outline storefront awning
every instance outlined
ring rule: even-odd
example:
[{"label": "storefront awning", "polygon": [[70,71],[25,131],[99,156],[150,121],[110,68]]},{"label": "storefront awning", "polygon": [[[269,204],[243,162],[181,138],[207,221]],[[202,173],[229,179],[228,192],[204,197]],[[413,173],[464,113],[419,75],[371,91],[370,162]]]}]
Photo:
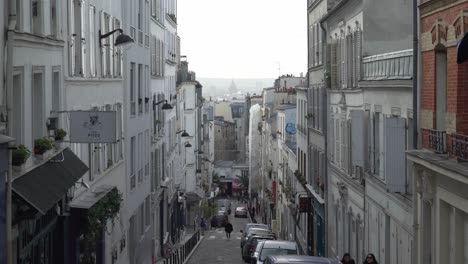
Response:
[{"label": "storefront awning", "polygon": [[108,193],[114,188],[114,186],[108,185],[100,185],[95,187],[94,187],[73,200],[70,204],[70,207],[76,208],[87,209],[91,208],[91,207]]},{"label": "storefront awning", "polygon": [[19,178],[13,181],[13,191],[43,215],[54,206],[57,202],[61,200],[68,190],[72,186],[88,171],[88,168],[68,147],[60,153],[56,154],[53,158],[42,165],[28,172]]}]

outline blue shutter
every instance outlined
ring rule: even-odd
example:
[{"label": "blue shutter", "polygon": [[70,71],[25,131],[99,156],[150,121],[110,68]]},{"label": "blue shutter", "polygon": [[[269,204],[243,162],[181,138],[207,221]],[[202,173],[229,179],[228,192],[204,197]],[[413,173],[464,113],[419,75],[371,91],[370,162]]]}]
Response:
[{"label": "blue shutter", "polygon": [[387,187],[387,191],[393,192],[404,193],[406,188],[406,161],[405,157],[406,141],[405,125],[406,123],[405,119],[401,118],[389,117],[390,118],[385,118],[384,127],[385,153],[384,151],[385,172]]},{"label": "blue shutter", "polygon": [[350,112],[351,116],[351,134],[352,138],[351,143],[352,163],[353,167],[357,165],[358,166],[364,167],[365,154],[364,147],[364,135],[365,131],[364,130],[365,126],[364,125],[364,110],[354,110]]}]

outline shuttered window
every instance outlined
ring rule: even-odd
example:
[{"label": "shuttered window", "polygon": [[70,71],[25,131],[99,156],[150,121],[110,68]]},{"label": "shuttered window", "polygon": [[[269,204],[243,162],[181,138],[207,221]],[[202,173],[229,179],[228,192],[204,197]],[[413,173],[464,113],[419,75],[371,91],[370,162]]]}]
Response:
[{"label": "shuttered window", "polygon": [[385,162],[385,178],[388,191],[392,192],[405,193],[406,189],[406,160],[405,156],[406,142],[406,130],[405,132],[406,120],[403,118],[390,117],[385,119],[384,126],[385,154],[384,158]]},{"label": "shuttered window", "polygon": [[355,50],[355,63],[354,61],[355,67],[355,75],[356,85],[357,87],[357,83],[361,78],[361,60],[362,54],[361,56],[362,50],[362,34],[360,29],[359,28],[354,32]]},{"label": "shuttered window", "polygon": [[340,137],[341,131],[341,127],[339,118],[336,118],[335,121],[335,159],[335,163],[339,166],[341,161],[341,157],[340,153],[341,143]]},{"label": "shuttered window", "polygon": [[75,43],[77,39],[75,32],[75,0],[70,0],[69,5],[69,26],[70,38],[68,47],[69,55],[69,75],[74,77],[75,73],[75,47],[77,44]]},{"label": "shuttered window", "polygon": [[352,152],[352,162],[353,166],[357,166],[364,167],[364,162],[365,158],[364,151],[364,144],[365,146],[364,138],[365,128],[364,121],[365,123],[364,117],[365,119],[364,111],[360,110],[353,110],[350,112],[351,118],[351,128],[352,142],[351,140],[352,148],[351,146]]},{"label": "shuttered window", "polygon": [[90,52],[89,61],[89,65],[90,67],[89,70],[91,78],[96,76],[96,45],[97,45],[96,41],[95,24],[96,14],[95,7],[90,5],[89,10],[89,54]]},{"label": "shuttered window", "polygon": [[341,64],[340,62],[341,70],[341,88],[346,88],[347,84],[347,80],[346,61],[346,37],[344,33],[342,33],[342,37],[340,41],[340,52],[341,52],[340,56]]},{"label": "shuttered window", "polygon": [[334,141],[335,135],[335,120],[332,118],[331,117],[329,124],[329,130],[330,128],[329,136],[331,140],[329,140],[330,144],[329,145],[329,150],[328,150],[331,155],[330,160],[333,162],[335,162],[335,139]]},{"label": "shuttered window", "polygon": [[330,84],[332,89],[334,89],[338,88],[338,73],[337,62],[338,64],[337,58],[338,60],[337,53],[337,45],[336,43],[332,43],[329,45],[330,55]]}]

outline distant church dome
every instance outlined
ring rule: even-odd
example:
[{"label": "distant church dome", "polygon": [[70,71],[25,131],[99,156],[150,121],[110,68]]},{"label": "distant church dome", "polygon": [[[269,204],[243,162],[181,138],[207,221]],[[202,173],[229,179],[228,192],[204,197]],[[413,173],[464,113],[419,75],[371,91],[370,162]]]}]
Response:
[{"label": "distant church dome", "polygon": [[234,94],[237,93],[237,87],[235,83],[234,84],[234,80],[232,80],[232,82],[229,88],[229,92],[230,94]]}]

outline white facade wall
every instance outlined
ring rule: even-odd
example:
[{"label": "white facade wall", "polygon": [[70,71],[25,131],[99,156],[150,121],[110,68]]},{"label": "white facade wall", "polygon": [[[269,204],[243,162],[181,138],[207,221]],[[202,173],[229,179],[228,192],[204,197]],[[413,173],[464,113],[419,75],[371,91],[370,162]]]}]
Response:
[{"label": "white facade wall", "polygon": [[262,122],[262,113],[260,105],[257,104],[250,107],[249,133],[249,193],[260,191],[258,189],[261,185],[261,177],[260,173],[261,159],[261,146],[262,142],[261,133],[258,129],[259,122]]},{"label": "white facade wall", "polygon": [[128,213],[128,233],[129,263],[151,263],[153,252],[152,244],[153,234],[151,221],[142,221],[150,212],[151,208],[150,159],[151,110],[150,77],[150,37],[150,1],[122,1],[122,9],[124,30],[136,41],[127,52],[127,58],[124,63],[124,87],[128,87],[124,94],[125,108],[129,110],[125,114],[125,126],[126,130],[125,141],[125,147],[128,151],[128,157],[126,161],[127,187],[127,202],[126,209]]}]

